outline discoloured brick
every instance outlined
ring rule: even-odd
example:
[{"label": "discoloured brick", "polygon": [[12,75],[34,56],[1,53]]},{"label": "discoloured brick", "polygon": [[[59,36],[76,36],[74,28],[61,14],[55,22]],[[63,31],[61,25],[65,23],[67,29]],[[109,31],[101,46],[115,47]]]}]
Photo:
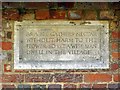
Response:
[{"label": "discoloured brick", "polygon": [[108,84],[108,89],[111,90],[116,90],[120,88],[120,84]]},{"label": "discoloured brick", "polygon": [[120,9],[120,2],[113,2],[111,3],[110,3],[109,7],[110,5],[110,9]]},{"label": "discoloured brick", "polygon": [[5,10],[3,13],[3,18],[9,20],[19,20],[19,12],[16,10]]},{"label": "discoloured brick", "polygon": [[118,43],[116,42],[117,43],[112,43],[112,49],[118,49]]},{"label": "discoloured brick", "polygon": [[85,89],[83,88],[88,89],[92,88],[92,84],[80,84],[80,87],[78,88],[82,88]]},{"label": "discoloured brick", "polygon": [[111,70],[117,70],[119,67],[120,66],[116,63],[115,63],[111,65]]},{"label": "discoloured brick", "polygon": [[12,61],[12,53],[7,53],[7,57],[8,61]]},{"label": "discoloured brick", "polygon": [[23,82],[24,80],[24,75],[18,74],[3,74],[2,77],[2,82]]},{"label": "discoloured brick", "polygon": [[120,20],[120,10],[115,10],[115,15],[117,18],[117,20]]},{"label": "discoloured brick", "polygon": [[10,39],[12,38],[12,32],[10,31],[8,32],[7,33],[7,38]]},{"label": "discoloured brick", "polygon": [[34,20],[35,18],[35,14],[27,13],[29,14],[24,14],[22,17],[23,20]]},{"label": "discoloured brick", "polygon": [[84,18],[87,20],[96,20],[97,18],[97,12],[93,10],[87,10],[86,9]]},{"label": "discoloured brick", "polygon": [[48,90],[61,90],[61,85],[57,84],[52,84],[48,86]]},{"label": "discoloured brick", "polygon": [[84,81],[87,82],[110,82],[112,79],[112,75],[108,74],[88,74],[84,75]]},{"label": "discoloured brick", "polygon": [[57,5],[58,3],[58,8],[61,9],[65,9],[74,8],[74,2],[58,2]]},{"label": "discoloured brick", "polygon": [[51,82],[53,79],[53,75],[47,74],[26,74],[25,77],[25,82]]},{"label": "discoloured brick", "polygon": [[117,27],[118,29],[119,23],[118,21],[111,21],[110,24],[110,30],[115,31],[116,31]]},{"label": "discoloured brick", "polygon": [[80,19],[84,16],[82,15],[83,14],[81,9],[81,11],[79,10],[71,10],[69,11],[68,12],[68,19],[74,19],[72,20],[76,19],[74,20]]},{"label": "discoloured brick", "polygon": [[55,82],[72,82],[77,83],[78,82],[82,82],[82,75],[80,74],[55,74]]},{"label": "discoloured brick", "polygon": [[40,85],[36,84],[38,85],[33,85],[33,90],[46,90],[46,85]]},{"label": "discoloured brick", "polygon": [[113,19],[114,18],[114,14],[113,11],[101,11],[100,14],[100,19],[107,20]]},{"label": "discoloured brick", "polygon": [[18,90],[31,90],[31,86],[26,84],[22,85],[24,84],[20,84],[19,86],[18,84]]},{"label": "discoloured brick", "polygon": [[72,84],[64,84],[63,88],[65,89],[63,90],[77,90],[76,85]]},{"label": "discoloured brick", "polygon": [[12,70],[11,71],[12,68],[10,64],[4,64],[4,72],[11,72]]},{"label": "discoloured brick", "polygon": [[31,9],[48,9],[48,2],[28,2],[24,3],[24,8]]},{"label": "discoloured brick", "polygon": [[105,90],[107,88],[107,84],[94,84],[93,87],[94,89],[98,89],[97,88],[102,90],[103,88]]},{"label": "discoloured brick", "polygon": [[11,84],[10,85],[6,84],[3,84],[2,86],[2,90],[14,90],[16,88],[15,85]]}]

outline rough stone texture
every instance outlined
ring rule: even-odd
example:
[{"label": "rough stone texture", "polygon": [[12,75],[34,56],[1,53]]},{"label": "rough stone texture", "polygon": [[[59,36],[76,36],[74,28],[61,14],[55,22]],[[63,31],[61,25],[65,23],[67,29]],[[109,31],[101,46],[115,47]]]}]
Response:
[{"label": "rough stone texture", "polygon": [[74,82],[72,83],[82,82],[82,75],[80,74],[55,74],[55,82]]}]

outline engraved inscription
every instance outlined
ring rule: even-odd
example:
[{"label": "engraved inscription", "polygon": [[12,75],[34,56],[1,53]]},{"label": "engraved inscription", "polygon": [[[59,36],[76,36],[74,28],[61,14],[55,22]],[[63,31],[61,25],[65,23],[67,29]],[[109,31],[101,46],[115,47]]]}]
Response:
[{"label": "engraved inscription", "polygon": [[[24,47],[23,52],[24,57],[23,59],[28,61],[29,60],[36,60],[41,61],[41,60],[45,61],[62,60],[64,61],[69,60],[78,60],[80,61],[84,59],[89,58],[93,60],[94,59],[100,59],[100,31],[98,31],[95,29],[90,30],[90,31],[82,29],[79,27],[75,29],[74,28],[73,26],[65,28],[64,27],[60,27],[58,26],[57,30],[55,29],[47,29],[47,31],[44,27],[38,28],[33,32],[33,29],[26,30],[24,33],[23,37],[25,38],[23,41],[23,46],[21,47]],[[51,28],[50,26],[49,28]]]}]

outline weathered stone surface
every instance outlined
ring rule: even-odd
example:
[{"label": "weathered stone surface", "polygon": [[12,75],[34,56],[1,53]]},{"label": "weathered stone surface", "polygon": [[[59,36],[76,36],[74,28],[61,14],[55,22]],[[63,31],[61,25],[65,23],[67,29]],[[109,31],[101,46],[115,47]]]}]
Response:
[{"label": "weathered stone surface", "polygon": [[108,51],[109,53],[108,46],[109,41],[108,38],[108,26],[107,22],[84,22],[80,21],[76,22],[68,21],[61,21],[54,20],[56,21],[48,21],[34,22],[30,21],[16,22],[15,31],[15,42],[14,47],[15,55],[14,53],[15,59],[15,68],[32,69],[38,69],[36,68],[43,69],[78,69],[76,68],[83,69],[102,68],[108,68],[109,64],[108,62],[109,58]]}]

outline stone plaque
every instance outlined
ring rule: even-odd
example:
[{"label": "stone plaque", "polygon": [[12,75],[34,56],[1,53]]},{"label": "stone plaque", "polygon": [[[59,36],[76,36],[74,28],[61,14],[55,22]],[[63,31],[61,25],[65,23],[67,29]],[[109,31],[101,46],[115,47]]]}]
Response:
[{"label": "stone plaque", "polygon": [[109,37],[108,22],[104,21],[60,21],[56,20],[54,21],[50,20],[52,21],[29,21],[15,22],[14,35],[14,41],[15,39],[14,46],[14,68],[17,69],[105,69],[109,68]]}]

